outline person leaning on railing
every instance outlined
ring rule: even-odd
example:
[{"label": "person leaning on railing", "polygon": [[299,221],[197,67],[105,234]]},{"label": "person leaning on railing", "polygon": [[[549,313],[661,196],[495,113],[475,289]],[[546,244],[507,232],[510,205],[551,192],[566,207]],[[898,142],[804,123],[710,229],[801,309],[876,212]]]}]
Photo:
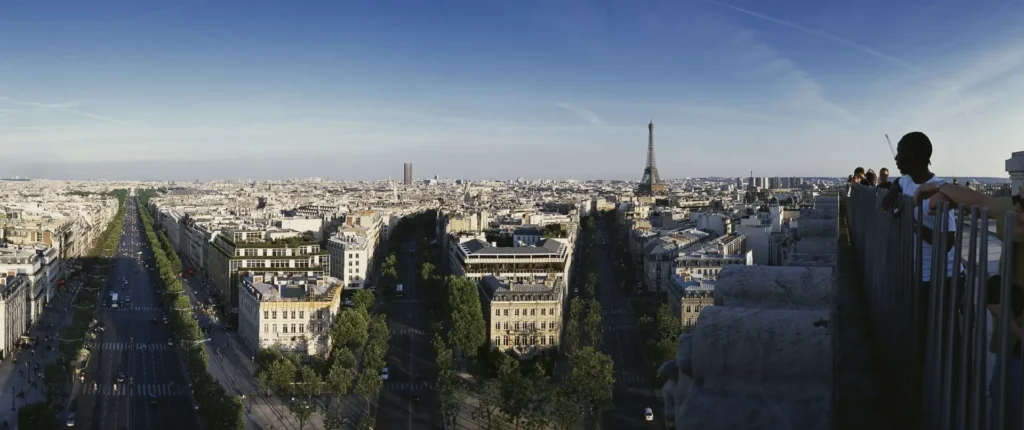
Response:
[{"label": "person leaning on railing", "polygon": [[[996,198],[971,189],[948,183],[939,185],[929,184],[918,189],[915,198],[915,204],[920,204],[927,199],[928,213],[934,213],[940,202],[947,201],[953,206],[988,208],[989,217],[996,221],[997,235],[1000,240],[1004,237],[1005,225],[1005,214],[1011,211],[1015,212],[1013,230],[1013,262],[1009,268],[1013,278],[1012,287],[1010,291],[1010,303],[1012,315],[1010,331],[1012,348],[1007,364],[1007,410],[1009,414],[1007,428],[1020,428],[1022,419],[1021,407],[1021,388],[1022,370],[1020,365],[1022,342],[1022,326],[1024,326],[1024,251],[1024,205],[1021,200],[1024,196],[1024,188],[1019,189],[1017,194],[1010,198]],[[986,282],[988,308],[992,314],[995,329],[990,342],[990,352],[996,352],[1000,334],[998,325],[1000,310],[1001,270]],[[998,405],[999,398],[995,382],[999,377],[998,372],[993,378],[990,387],[993,409]],[[995,368],[997,372],[1000,367],[998,361]],[[1002,270],[1004,261],[999,263]]]}]

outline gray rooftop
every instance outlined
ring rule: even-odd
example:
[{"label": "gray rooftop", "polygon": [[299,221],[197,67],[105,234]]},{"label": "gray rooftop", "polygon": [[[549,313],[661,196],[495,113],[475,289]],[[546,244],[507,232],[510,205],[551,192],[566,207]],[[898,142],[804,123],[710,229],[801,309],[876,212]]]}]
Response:
[{"label": "gray rooftop", "polygon": [[459,244],[467,255],[478,256],[524,255],[560,255],[562,249],[565,245],[563,243],[553,239],[544,239],[539,242],[537,246],[505,247],[495,247],[485,241],[478,239],[474,239]]}]

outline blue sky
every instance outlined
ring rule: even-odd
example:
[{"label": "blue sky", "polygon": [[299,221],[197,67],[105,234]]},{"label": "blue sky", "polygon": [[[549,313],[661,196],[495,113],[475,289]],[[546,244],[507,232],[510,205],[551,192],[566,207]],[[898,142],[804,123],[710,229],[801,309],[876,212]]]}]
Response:
[{"label": "blue sky", "polygon": [[655,121],[658,164],[663,177],[764,175],[773,176],[845,175],[856,166],[893,166],[883,133],[895,139],[916,129],[930,134],[935,145],[934,171],[963,176],[1005,176],[1003,161],[1021,147],[1024,86],[1024,3],[1008,1],[793,1],[711,0],[337,1],[208,0],[204,1],[69,1],[13,0],[0,3],[0,154],[6,160],[0,174],[38,177],[171,179],[324,177],[354,179],[401,177],[402,162],[413,162],[416,177],[507,178],[523,177],[638,179],[645,161],[647,121]]}]

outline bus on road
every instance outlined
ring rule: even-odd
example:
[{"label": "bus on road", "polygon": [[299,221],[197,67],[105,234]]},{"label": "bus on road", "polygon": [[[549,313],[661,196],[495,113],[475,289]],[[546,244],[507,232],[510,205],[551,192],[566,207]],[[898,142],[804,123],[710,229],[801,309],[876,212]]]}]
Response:
[{"label": "bus on road", "polygon": [[403,297],[404,293],[403,290],[403,286],[402,284],[398,284],[396,287],[395,292],[396,290],[396,296],[399,298]]}]

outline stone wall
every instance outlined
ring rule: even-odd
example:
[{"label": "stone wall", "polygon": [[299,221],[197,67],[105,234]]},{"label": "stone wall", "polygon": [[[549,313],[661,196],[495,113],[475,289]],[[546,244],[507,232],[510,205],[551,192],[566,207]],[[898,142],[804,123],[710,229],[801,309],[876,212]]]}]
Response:
[{"label": "stone wall", "polygon": [[830,428],[832,419],[833,357],[832,322],[837,260],[838,200],[835,196],[816,199],[815,208],[801,212],[797,235],[786,266],[730,266],[722,270],[716,282],[715,306],[703,309],[693,331],[680,336],[677,358],[664,364],[660,372],[667,380],[663,388],[666,421],[677,430],[752,430],[765,429],[824,430]]}]

